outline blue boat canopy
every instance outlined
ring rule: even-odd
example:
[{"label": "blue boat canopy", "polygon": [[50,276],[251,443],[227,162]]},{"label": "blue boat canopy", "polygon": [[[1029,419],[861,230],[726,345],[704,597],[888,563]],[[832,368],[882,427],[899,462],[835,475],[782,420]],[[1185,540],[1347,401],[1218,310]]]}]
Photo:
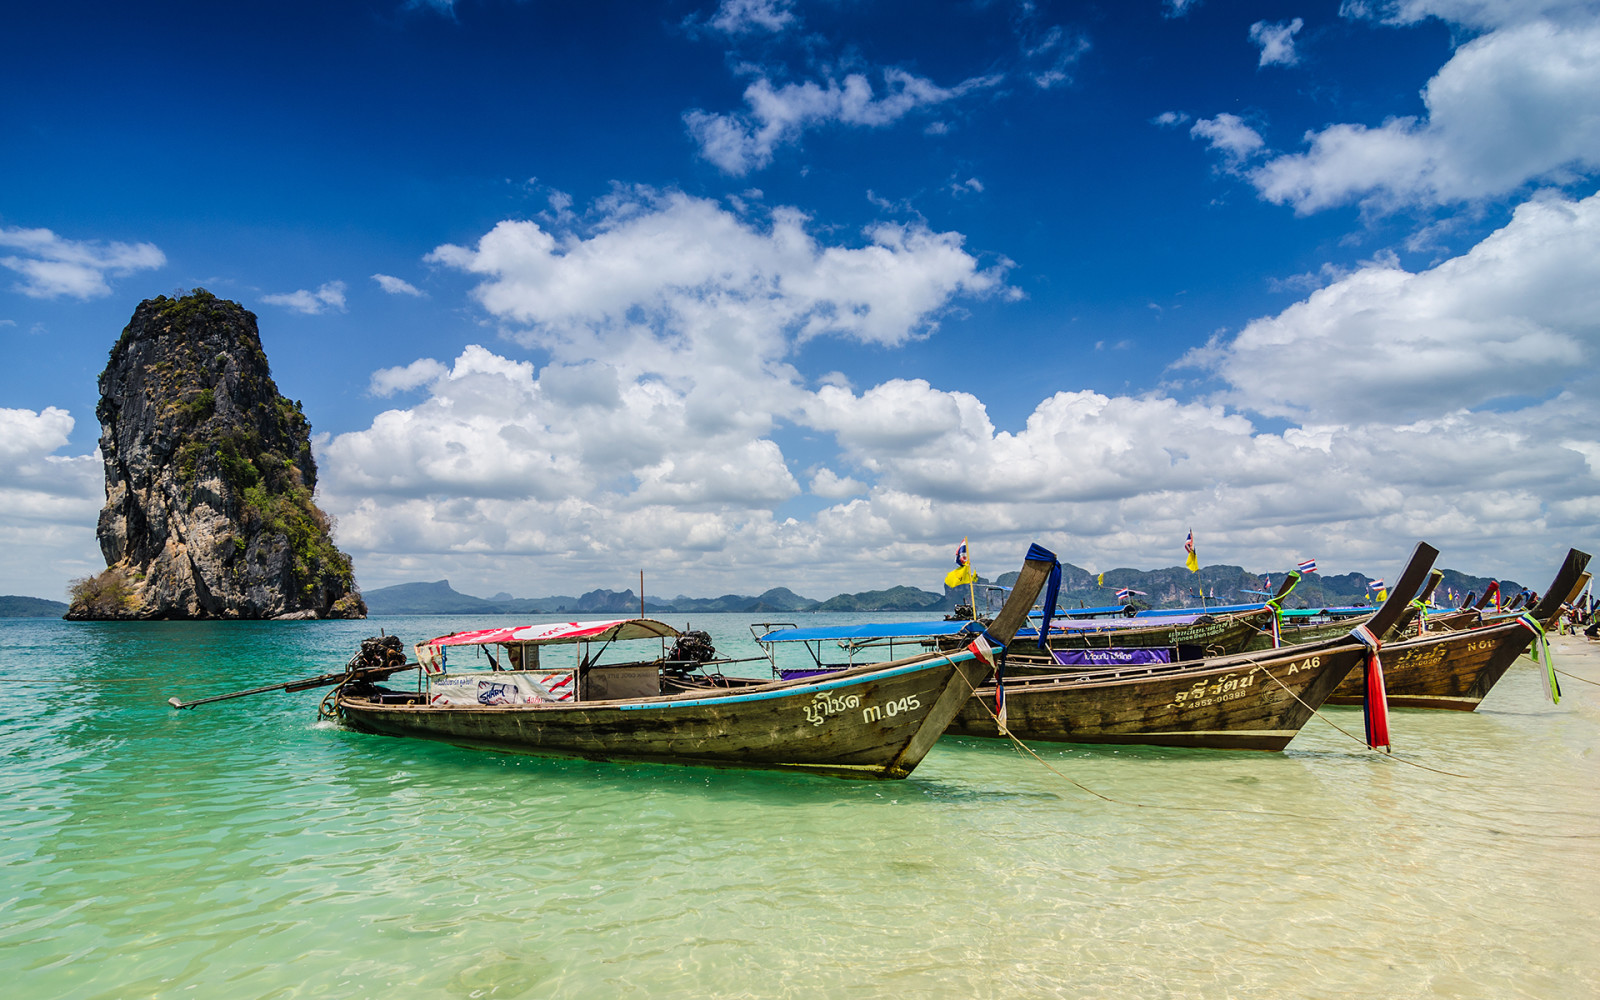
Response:
[{"label": "blue boat canopy", "polygon": [[757,638],[760,643],[803,641],[926,638],[975,634],[984,630],[981,623],[970,621],[917,621],[897,623],[872,623],[785,629],[770,632]]},{"label": "blue boat canopy", "polygon": [[[1058,606],[1055,613],[1056,617],[1069,618],[1086,618],[1100,616],[1129,616],[1137,610],[1135,606],[1126,604],[1089,608],[1067,608]],[[1043,611],[1037,608],[1029,612],[1029,617],[1034,618],[1042,617]]]},{"label": "blue boat canopy", "polygon": [[1142,610],[1137,613],[1139,618],[1209,614],[1224,614],[1256,611],[1265,608],[1268,604],[1260,603],[1229,605],[1218,605],[1202,608],[1154,609]]}]

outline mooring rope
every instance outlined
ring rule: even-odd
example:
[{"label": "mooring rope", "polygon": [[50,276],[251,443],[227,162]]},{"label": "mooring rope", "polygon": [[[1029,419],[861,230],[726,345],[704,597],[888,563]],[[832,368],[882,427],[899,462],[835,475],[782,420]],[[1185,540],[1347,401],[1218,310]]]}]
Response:
[{"label": "mooring rope", "polygon": [[1600,682],[1585,678],[1559,668],[1554,668],[1556,673],[1561,674],[1562,676],[1577,680],[1583,683],[1600,686]]},{"label": "mooring rope", "polygon": [[[1332,817],[1311,816],[1297,813],[1285,813],[1261,810],[1256,811],[1202,806],[1190,806],[1136,802],[1116,798],[1097,791],[1057,769],[1013,733],[1005,726],[1000,725],[998,716],[985,700],[976,697],[977,689],[960,670],[956,668],[955,673],[968,688],[969,696],[976,699],[995,722],[998,731],[1049,771],[1086,793],[1106,802],[1134,808],[1219,813],[1234,815],[1267,816],[1295,819],[1314,819],[1332,822]],[[943,653],[943,657],[954,667],[948,653]]]},{"label": "mooring rope", "polygon": [[[1301,699],[1298,694],[1286,685],[1262,664],[1254,663],[1258,669],[1314,715],[1336,730],[1364,747],[1369,748],[1365,740],[1349,732],[1335,723],[1318,709]],[[1391,749],[1389,753],[1379,755],[1381,759],[1387,759],[1436,773],[1472,780],[1476,780],[1470,776],[1435,768],[1395,755]]]},{"label": "mooring rope", "polygon": [[[1314,715],[1361,746],[1370,750],[1365,740],[1345,730],[1304,700],[1249,653],[1238,654],[1238,656],[1258,669]],[[1377,755],[1382,759],[1388,759],[1427,771],[1470,780],[1478,780],[1471,776],[1435,768],[1391,753]],[[1001,732],[1055,773],[1061,774],[1007,729],[1001,729]],[[1062,773],[1063,778],[1098,797],[1121,804],[1144,808],[1145,804],[1124,802],[1105,796],[1086,787]],[[1191,807],[1163,806],[1157,808],[1168,808],[1204,811],[1236,812],[1238,810],[1220,810],[1203,807]],[[980,702],[999,727],[998,715],[980,698]],[[969,688],[975,696],[977,690],[968,683]],[[1269,813],[1257,813],[1265,816]]]}]

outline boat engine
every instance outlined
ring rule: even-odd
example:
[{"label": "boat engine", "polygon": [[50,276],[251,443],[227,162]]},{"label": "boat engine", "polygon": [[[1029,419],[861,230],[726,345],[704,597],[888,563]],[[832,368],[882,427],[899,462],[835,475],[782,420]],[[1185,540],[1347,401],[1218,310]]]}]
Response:
[{"label": "boat engine", "polygon": [[364,638],[357,653],[352,657],[347,666],[352,670],[403,666],[406,662],[406,656],[400,637],[393,635]]},{"label": "boat engine", "polygon": [[668,669],[677,673],[689,673],[699,666],[716,658],[716,651],[708,633],[701,631],[686,631],[681,634],[667,656],[670,665]]}]

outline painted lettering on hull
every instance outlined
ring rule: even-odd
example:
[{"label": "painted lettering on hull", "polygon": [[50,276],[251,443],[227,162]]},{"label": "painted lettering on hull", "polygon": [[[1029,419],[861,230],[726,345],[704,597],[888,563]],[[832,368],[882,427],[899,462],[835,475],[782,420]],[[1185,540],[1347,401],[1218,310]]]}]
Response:
[{"label": "painted lettering on hull", "polygon": [[861,702],[859,695],[853,694],[841,697],[836,696],[829,692],[818,692],[812,703],[802,706],[807,720],[814,726],[821,726],[828,717],[859,707]]},{"label": "painted lettering on hull", "polygon": [[1207,678],[1196,681],[1189,687],[1176,692],[1166,708],[1196,708],[1246,697],[1255,681],[1255,667],[1243,675],[1231,672],[1219,678]]},{"label": "painted lettering on hull", "polygon": [[[1447,656],[1447,647],[1441,643],[1432,646],[1426,649],[1414,649],[1408,650],[1393,660],[1394,667],[1421,668],[1430,668],[1441,662]],[[1385,657],[1386,667],[1390,658]]]},{"label": "painted lettering on hull", "polygon": [[893,717],[905,712],[917,710],[921,707],[919,696],[911,695],[887,702],[882,705],[868,706],[862,710],[863,722],[868,723],[880,721],[886,717]]}]

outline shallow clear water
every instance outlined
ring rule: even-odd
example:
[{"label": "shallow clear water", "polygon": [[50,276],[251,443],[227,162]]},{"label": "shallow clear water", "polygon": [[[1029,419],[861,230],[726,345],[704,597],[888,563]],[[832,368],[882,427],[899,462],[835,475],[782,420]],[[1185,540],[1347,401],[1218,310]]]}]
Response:
[{"label": "shallow clear water", "polygon": [[[1600,768],[1600,687],[1570,680],[1561,706],[1549,706],[1525,658],[1475,714],[1395,712],[1391,724],[1400,756],[1461,778],[1380,759],[1315,719],[1284,754],[1035,745],[1055,772],[999,741],[943,739],[908,781],[877,783],[763,772],[568,761],[501,755],[347,732],[316,719],[318,692],[274,693],[177,712],[164,703],[336,670],[362,637],[385,627],[410,642],[485,621],[431,616],[342,623],[106,624],[0,620],[0,755],[0,959],[5,995],[29,998],[198,997],[1436,997],[1592,997],[1600,994]],[[695,615],[725,652],[750,655],[745,615]],[[1557,665],[1600,682],[1600,650],[1565,639]],[[1359,733],[1359,710],[1325,709],[1335,723]],[[811,623],[868,616],[805,616]]]}]

